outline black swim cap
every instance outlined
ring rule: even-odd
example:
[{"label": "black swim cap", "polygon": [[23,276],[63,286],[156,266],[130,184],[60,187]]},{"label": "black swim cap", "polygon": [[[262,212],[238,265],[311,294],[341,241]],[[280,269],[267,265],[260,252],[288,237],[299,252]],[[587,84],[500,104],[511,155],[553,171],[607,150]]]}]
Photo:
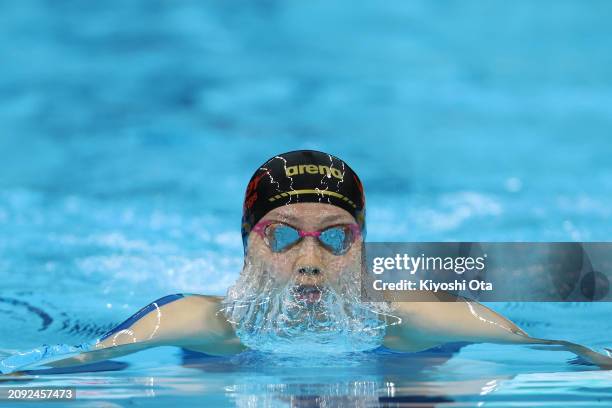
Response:
[{"label": "black swim cap", "polygon": [[365,199],[362,184],[355,172],[342,160],[329,154],[312,150],[300,150],[280,154],[266,161],[253,175],[248,184],[244,201],[242,223],[242,235],[245,252],[250,231],[264,215],[276,207],[297,203],[310,202],[330,204],[343,208],[350,213],[361,227],[362,235],[365,235]]}]

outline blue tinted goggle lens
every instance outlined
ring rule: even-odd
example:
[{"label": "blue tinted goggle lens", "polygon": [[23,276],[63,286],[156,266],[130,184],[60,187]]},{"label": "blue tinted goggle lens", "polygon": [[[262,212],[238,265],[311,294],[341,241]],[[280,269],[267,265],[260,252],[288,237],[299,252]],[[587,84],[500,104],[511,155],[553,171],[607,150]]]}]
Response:
[{"label": "blue tinted goggle lens", "polygon": [[331,252],[337,255],[344,253],[349,247],[351,243],[348,238],[350,231],[348,228],[338,226],[329,228],[321,232],[320,236],[318,237],[320,242],[322,242],[325,246],[331,250]]},{"label": "blue tinted goggle lens", "polygon": [[267,226],[268,227],[266,231],[268,239],[269,244],[271,248],[274,252],[280,252],[288,248],[299,241],[301,238],[299,235],[299,231],[289,226],[281,224]]}]

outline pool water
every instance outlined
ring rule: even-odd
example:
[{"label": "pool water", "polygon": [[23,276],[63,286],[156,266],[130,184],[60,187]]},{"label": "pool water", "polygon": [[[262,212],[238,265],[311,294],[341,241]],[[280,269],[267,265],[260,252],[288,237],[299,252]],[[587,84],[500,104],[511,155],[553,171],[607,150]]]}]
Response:
[{"label": "pool water", "polygon": [[[240,224],[243,189],[255,168],[275,153],[302,148],[325,150],[346,160],[363,179],[367,197],[369,241],[608,241],[612,216],[612,56],[610,52],[612,6],[609,2],[551,1],[530,2],[423,1],[386,3],[257,1],[246,4],[219,2],[110,1],[86,7],[70,1],[11,0],[0,3],[0,164],[0,358],[45,344],[80,344],[102,335],[146,304],[165,295],[184,292],[223,294],[242,268]],[[582,364],[568,352],[476,343],[405,355],[384,350],[325,358],[282,358],[251,351],[231,358],[210,358],[169,347],[149,350],[77,370],[37,372],[4,385],[76,385],[79,400],[72,406],[202,405],[275,406],[575,406],[612,405],[611,372]],[[601,350],[612,345],[611,304],[497,303],[489,305],[535,336],[570,340]]]}]

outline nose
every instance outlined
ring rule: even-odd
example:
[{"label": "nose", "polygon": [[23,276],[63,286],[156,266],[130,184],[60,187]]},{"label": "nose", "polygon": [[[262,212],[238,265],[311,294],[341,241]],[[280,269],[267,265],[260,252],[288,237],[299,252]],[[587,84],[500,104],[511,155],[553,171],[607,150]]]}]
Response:
[{"label": "nose", "polygon": [[299,279],[302,284],[313,283],[320,281],[323,278],[324,272],[323,254],[321,253],[321,249],[314,237],[306,237],[300,244],[299,251],[295,260],[293,271],[298,274]]},{"label": "nose", "polygon": [[321,272],[320,268],[317,266],[307,265],[309,266],[303,266],[299,267],[298,272],[303,275],[312,276],[316,276],[320,274]]}]

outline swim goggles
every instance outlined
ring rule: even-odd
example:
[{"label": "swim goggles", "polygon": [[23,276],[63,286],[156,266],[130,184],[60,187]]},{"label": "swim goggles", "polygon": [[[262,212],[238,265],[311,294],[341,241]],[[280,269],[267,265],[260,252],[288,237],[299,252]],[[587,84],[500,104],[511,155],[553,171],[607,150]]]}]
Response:
[{"label": "swim goggles", "polygon": [[304,237],[311,236],[317,238],[318,242],[326,249],[335,255],[342,255],[348,251],[353,243],[360,234],[360,228],[358,224],[346,224],[331,226],[321,230],[313,231],[304,231],[284,223],[277,222],[266,220],[262,220],[254,226],[252,231],[256,232],[264,241],[273,252],[279,253],[287,250],[301,241]]}]

